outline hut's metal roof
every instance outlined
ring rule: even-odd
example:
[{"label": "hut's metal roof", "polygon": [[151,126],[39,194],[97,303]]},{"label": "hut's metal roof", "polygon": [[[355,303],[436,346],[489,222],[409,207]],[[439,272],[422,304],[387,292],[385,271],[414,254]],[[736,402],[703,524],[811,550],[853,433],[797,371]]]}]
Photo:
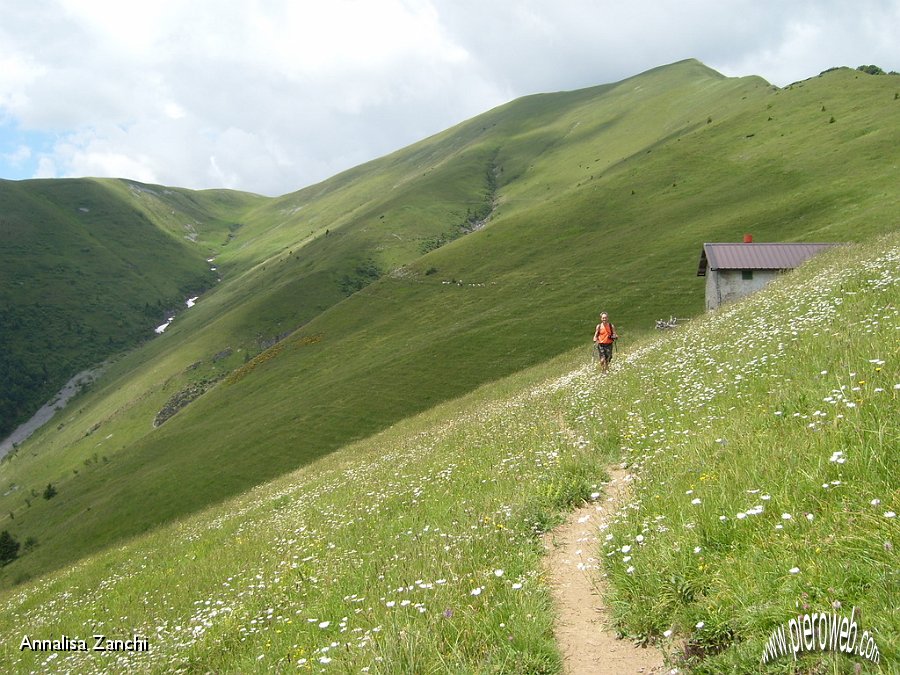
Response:
[{"label": "hut's metal roof", "polygon": [[705,276],[707,269],[714,270],[778,270],[793,269],[820,252],[839,244],[829,243],[704,243],[699,262],[698,276]]}]

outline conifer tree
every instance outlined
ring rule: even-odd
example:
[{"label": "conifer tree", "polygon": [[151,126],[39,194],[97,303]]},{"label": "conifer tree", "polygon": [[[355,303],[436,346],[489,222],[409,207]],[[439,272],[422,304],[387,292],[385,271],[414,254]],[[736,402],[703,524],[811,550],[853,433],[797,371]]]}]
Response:
[{"label": "conifer tree", "polygon": [[0,566],[6,565],[17,557],[20,544],[6,529],[0,535]]}]

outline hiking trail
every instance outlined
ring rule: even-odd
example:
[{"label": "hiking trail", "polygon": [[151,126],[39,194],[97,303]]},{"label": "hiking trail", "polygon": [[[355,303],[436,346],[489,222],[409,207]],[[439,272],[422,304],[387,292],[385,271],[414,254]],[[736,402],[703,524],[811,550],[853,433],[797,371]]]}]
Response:
[{"label": "hiking trail", "polygon": [[546,567],[557,615],[555,620],[554,631],[563,659],[563,672],[569,675],[613,675],[633,673],[665,673],[662,654],[653,647],[641,648],[627,640],[619,639],[608,624],[609,611],[604,602],[606,584],[600,573],[598,542],[599,528],[609,521],[628,495],[627,472],[617,467],[609,469],[610,481],[604,486],[602,499],[587,504],[570,513],[565,523],[545,535]]}]

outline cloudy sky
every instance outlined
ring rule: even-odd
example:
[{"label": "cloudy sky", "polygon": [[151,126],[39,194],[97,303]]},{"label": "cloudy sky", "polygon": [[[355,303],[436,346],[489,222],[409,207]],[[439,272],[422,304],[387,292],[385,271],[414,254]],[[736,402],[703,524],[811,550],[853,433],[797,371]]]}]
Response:
[{"label": "cloudy sky", "polygon": [[693,57],[729,76],[756,74],[781,87],[834,66],[871,64],[900,72],[900,0],[152,0],[0,0],[0,178],[115,176],[190,188],[228,187],[270,195],[287,193],[399,148],[524,94],[577,88],[616,81],[656,66]]}]

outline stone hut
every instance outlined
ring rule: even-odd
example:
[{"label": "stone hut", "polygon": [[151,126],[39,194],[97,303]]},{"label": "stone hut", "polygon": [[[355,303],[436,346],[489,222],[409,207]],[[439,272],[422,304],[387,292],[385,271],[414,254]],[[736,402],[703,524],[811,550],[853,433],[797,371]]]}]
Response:
[{"label": "stone hut", "polygon": [[706,278],[706,309],[712,310],[727,302],[733,301],[762,288],[782,272],[795,268],[810,258],[822,251],[837,245],[832,243],[753,243],[751,235],[745,235],[743,243],[703,243],[697,275]]}]

